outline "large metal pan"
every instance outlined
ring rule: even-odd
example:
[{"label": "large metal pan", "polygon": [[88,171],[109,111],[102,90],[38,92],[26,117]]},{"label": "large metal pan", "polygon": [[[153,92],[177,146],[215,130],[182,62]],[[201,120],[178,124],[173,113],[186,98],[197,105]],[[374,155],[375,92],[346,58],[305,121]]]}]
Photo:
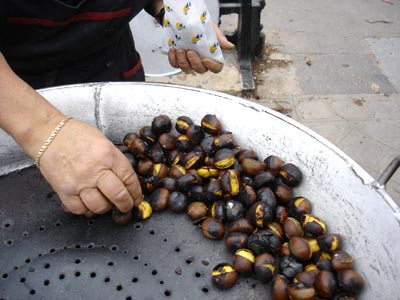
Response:
[{"label": "large metal pan", "polygon": [[[105,83],[59,87],[40,91],[44,96],[64,113],[83,120],[98,127],[113,141],[120,142],[125,133],[151,123],[153,117],[160,114],[166,114],[173,118],[186,114],[198,123],[206,113],[216,114],[225,128],[233,132],[238,144],[256,150],[262,158],[272,154],[280,155],[285,161],[298,164],[304,174],[303,184],[295,190],[295,196],[307,196],[313,204],[313,213],[327,222],[329,232],[343,234],[346,251],[354,255],[356,268],[366,278],[366,286],[361,299],[398,299],[398,283],[400,279],[400,209],[386,192],[382,184],[378,183],[353,160],[332,144],[309,129],[277,112],[243,99],[220,93],[195,88],[156,84],[114,83]],[[198,271],[195,277],[187,277],[184,286],[181,277],[165,273],[162,281],[169,284],[169,289],[162,290],[163,296],[179,299],[205,299],[206,293],[211,300],[221,297],[232,299],[259,299],[260,294],[269,291],[250,280],[245,280],[231,291],[220,293],[209,286],[209,268],[220,259],[229,259],[229,255],[223,254],[217,249],[225,247],[205,240],[193,225],[186,232],[167,229],[169,224],[180,227],[180,217],[170,218],[166,214],[159,228],[157,223],[161,216],[155,218],[144,225],[163,230],[175,244],[188,247],[185,256],[193,259],[186,264],[198,263]],[[54,243],[53,253],[61,250],[59,255],[79,251],[80,247],[75,248],[68,246],[61,248],[62,243],[73,245],[74,239],[81,239],[81,245],[91,242],[104,244],[96,250],[120,242],[119,250],[128,249],[130,244],[144,244],[149,250],[141,249],[143,256],[156,260],[168,248],[147,242],[149,236],[138,237],[137,242],[119,240],[115,233],[128,234],[126,228],[121,229],[103,221],[110,226],[99,227],[112,236],[96,233],[85,227],[85,235],[70,228],[65,231],[65,237],[57,236],[50,242],[44,238],[39,239],[49,248]],[[5,133],[0,133],[0,173],[4,175],[30,166],[32,162]],[[29,268],[22,263],[23,255],[18,254],[19,247],[30,247],[28,243],[15,242],[1,253],[1,264],[12,261],[16,270],[10,270],[0,281],[0,292],[6,290],[5,285]],[[176,265],[182,257],[174,258],[172,249],[170,255],[164,255],[157,276],[161,276],[161,269],[171,268],[164,260]],[[40,222],[33,221],[31,216],[20,222],[26,227],[31,222],[36,226],[51,219],[41,210]],[[10,219],[13,213],[7,211],[7,203],[1,202],[0,216],[3,226],[8,212]],[[150,282],[150,289],[143,299],[156,299],[152,292],[160,290],[160,283],[156,286]],[[50,213],[65,221],[70,222],[55,210],[55,206],[49,204]],[[52,285],[35,289],[35,293],[45,299],[51,299],[42,290]],[[61,297],[75,291],[73,287],[62,289]],[[211,262],[210,267],[200,263],[202,254]],[[190,283],[195,281],[196,276],[205,279],[194,288]],[[129,256],[133,253],[125,250],[118,258],[124,266],[123,253]],[[29,199],[18,205],[18,210],[30,205]],[[3,241],[13,234],[3,229],[2,234]],[[45,250],[36,250],[43,254],[35,258],[42,264]],[[40,248],[42,244],[31,240],[31,247]],[[39,175],[27,174],[39,182]],[[121,299],[137,299],[127,294]],[[34,206],[45,205],[44,199]],[[93,257],[89,255],[84,258],[89,262]],[[194,248],[204,249],[199,254]],[[105,253],[92,253],[96,257]],[[123,291],[129,291],[125,284]],[[198,289],[204,292],[197,295]],[[30,257],[29,264],[34,263]],[[49,228],[48,233],[54,234]]]}]

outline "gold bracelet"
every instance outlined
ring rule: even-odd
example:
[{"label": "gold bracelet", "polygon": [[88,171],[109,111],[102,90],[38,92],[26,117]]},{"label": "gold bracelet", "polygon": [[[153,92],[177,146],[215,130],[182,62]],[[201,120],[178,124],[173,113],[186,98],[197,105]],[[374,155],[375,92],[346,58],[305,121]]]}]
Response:
[{"label": "gold bracelet", "polygon": [[40,160],[43,154],[48,147],[54,139],[58,133],[67,122],[67,121],[71,119],[73,117],[65,117],[57,126],[46,141],[38,152],[35,158],[35,164],[39,169],[40,165]]}]

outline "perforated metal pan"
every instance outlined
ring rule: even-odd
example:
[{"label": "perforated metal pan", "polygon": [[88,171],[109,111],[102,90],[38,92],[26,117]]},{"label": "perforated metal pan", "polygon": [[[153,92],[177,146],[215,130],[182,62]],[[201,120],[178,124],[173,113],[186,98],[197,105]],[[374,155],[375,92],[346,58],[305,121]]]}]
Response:
[{"label": "perforated metal pan", "polygon": [[[36,169],[31,166],[32,162],[5,133],[0,132],[0,207],[0,299],[252,299],[270,299],[269,287],[251,278],[240,278],[238,284],[228,291],[220,291],[211,284],[211,270],[218,262],[231,261],[231,256],[225,249],[224,243],[207,240],[187,216],[167,212],[156,214],[148,221],[131,223],[127,226],[113,225],[108,215],[99,216],[92,220],[66,214],[60,211],[58,198]],[[378,183],[349,157],[329,142],[302,125],[280,114],[251,102],[224,94],[192,88],[158,84],[107,83],[61,87],[40,91],[44,96],[66,114],[86,121],[98,127],[113,141],[120,142],[124,134],[149,124],[154,116],[167,113],[172,119],[186,114],[198,123],[206,113],[216,114],[225,128],[233,132],[238,144],[256,150],[262,158],[272,154],[280,155],[285,161],[298,164],[304,174],[303,184],[294,190],[295,196],[306,196],[313,204],[313,213],[327,222],[329,232],[342,234],[346,251],[354,256],[356,268],[367,281],[361,299],[396,299],[399,278],[400,262],[400,209],[385,191],[383,185]]]}]

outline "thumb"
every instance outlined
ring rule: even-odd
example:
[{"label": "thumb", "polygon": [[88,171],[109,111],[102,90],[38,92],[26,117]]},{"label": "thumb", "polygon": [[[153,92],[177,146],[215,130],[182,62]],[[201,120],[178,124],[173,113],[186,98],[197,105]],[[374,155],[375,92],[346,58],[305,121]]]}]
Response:
[{"label": "thumb", "polygon": [[221,29],[219,28],[217,23],[214,21],[212,21],[213,28],[216,34],[217,39],[220,45],[221,49],[226,50],[231,50],[235,48],[235,45],[229,41],[228,40]]}]

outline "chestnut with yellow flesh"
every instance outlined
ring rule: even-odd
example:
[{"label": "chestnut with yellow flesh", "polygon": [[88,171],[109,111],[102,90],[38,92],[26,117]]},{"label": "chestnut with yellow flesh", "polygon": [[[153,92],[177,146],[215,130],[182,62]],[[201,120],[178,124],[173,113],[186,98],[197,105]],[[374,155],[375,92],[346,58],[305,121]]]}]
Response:
[{"label": "chestnut with yellow flesh", "polygon": [[277,269],[277,263],[275,259],[271,254],[267,253],[263,253],[255,257],[254,266],[254,271],[258,279],[263,282],[266,283],[270,282],[273,278]]},{"label": "chestnut with yellow flesh", "polygon": [[233,153],[232,150],[225,148],[221,148],[223,149],[218,150],[215,155],[214,158],[214,163],[216,168],[221,169],[227,169],[231,167],[234,163],[235,162],[235,158]]},{"label": "chestnut with yellow flesh", "polygon": [[317,243],[315,239],[313,240],[308,240],[304,238],[300,237],[291,237],[289,241],[289,247],[291,254],[297,258],[302,261],[307,261],[312,258],[313,253],[319,251],[319,248]]},{"label": "chestnut with yellow flesh", "polygon": [[222,289],[227,289],[231,287],[236,283],[238,278],[238,274],[236,270],[229,264],[227,263],[219,263],[212,271],[212,282],[218,287]]},{"label": "chestnut with yellow flesh", "polygon": [[204,129],[204,131],[212,135],[216,135],[220,132],[222,127],[220,122],[215,115],[210,114],[206,114],[202,119],[201,121],[201,125]]},{"label": "chestnut with yellow flesh", "polygon": [[253,266],[255,261],[255,257],[251,250],[245,249],[238,249],[235,253],[233,259],[233,266],[235,270],[239,273],[244,275],[245,276],[250,276],[253,272]]},{"label": "chestnut with yellow flesh", "polygon": [[149,218],[152,214],[152,208],[149,202],[143,200],[138,206],[133,208],[132,213],[134,219],[141,220],[145,220]]},{"label": "chestnut with yellow flesh", "polygon": [[233,169],[230,169],[222,175],[221,180],[221,186],[223,190],[226,194],[233,196],[237,195],[239,193],[240,185],[240,175],[238,171]]},{"label": "chestnut with yellow flesh", "polygon": [[325,222],[315,216],[308,214],[304,214],[302,218],[303,220],[302,222],[304,231],[314,237],[317,237],[326,233],[327,228]]},{"label": "chestnut with yellow flesh", "polygon": [[186,133],[186,131],[193,123],[192,119],[186,116],[181,116],[179,117],[178,117],[175,124],[175,128],[179,133],[184,134]]},{"label": "chestnut with yellow flesh", "polygon": [[213,178],[217,177],[218,173],[219,170],[216,168],[208,166],[203,166],[197,169],[197,173],[203,178]]},{"label": "chestnut with yellow flesh", "polygon": [[332,298],[335,294],[337,290],[338,287],[334,273],[327,270],[321,270],[316,276],[314,286],[318,294],[322,297],[328,298],[328,299]]},{"label": "chestnut with yellow flesh", "polygon": [[342,240],[341,236],[338,234],[325,234],[327,235],[323,235],[317,238],[318,243],[322,251],[327,252],[332,252],[340,249],[341,248]]}]

